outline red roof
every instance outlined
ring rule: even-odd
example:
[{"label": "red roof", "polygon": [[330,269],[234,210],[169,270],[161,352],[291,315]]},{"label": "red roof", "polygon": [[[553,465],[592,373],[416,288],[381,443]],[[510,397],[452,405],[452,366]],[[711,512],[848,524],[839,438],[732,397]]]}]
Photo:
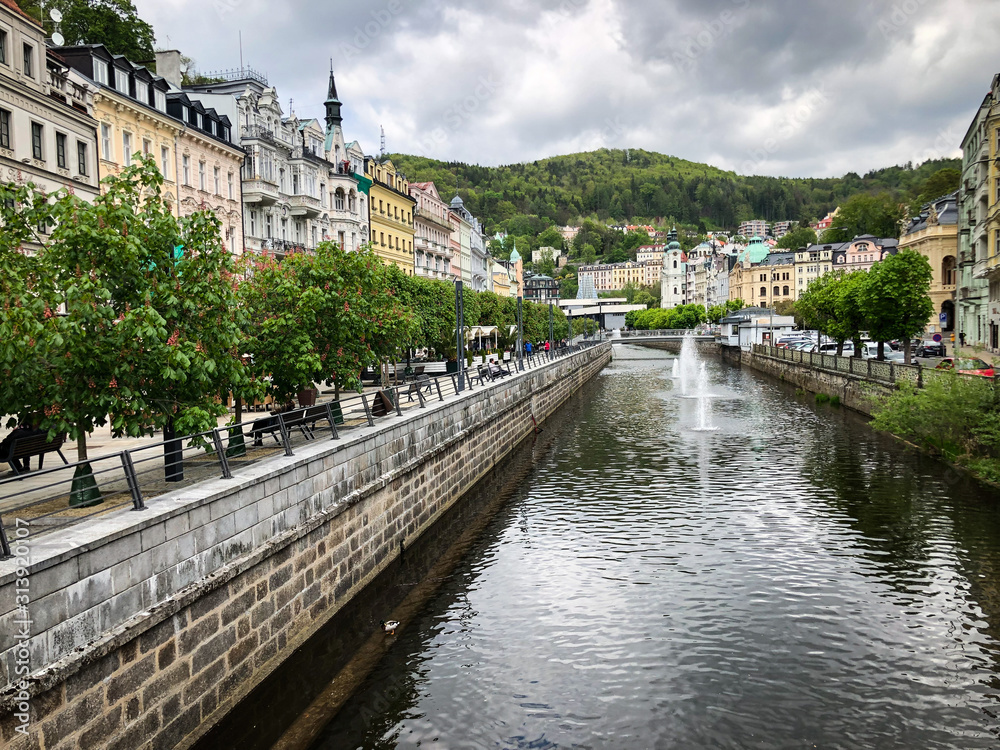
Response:
[{"label": "red roof", "polygon": [[20,8],[15,0],[0,0],[0,3],[19,15],[28,20],[40,28],[43,28],[41,23],[26,13]]}]

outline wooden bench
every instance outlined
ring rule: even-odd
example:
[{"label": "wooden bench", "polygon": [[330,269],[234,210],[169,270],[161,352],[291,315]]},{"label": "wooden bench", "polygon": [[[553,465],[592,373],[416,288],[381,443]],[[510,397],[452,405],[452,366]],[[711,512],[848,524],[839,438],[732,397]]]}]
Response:
[{"label": "wooden bench", "polygon": [[15,459],[23,459],[27,461],[30,469],[30,458],[37,455],[39,459],[38,470],[42,469],[45,453],[56,452],[65,464],[69,463],[61,451],[66,438],[65,434],[58,435],[50,442],[47,438],[47,432],[38,432],[13,439],[7,456],[0,457],[0,461],[5,461],[9,464],[15,475],[20,475],[21,471],[15,463]]}]

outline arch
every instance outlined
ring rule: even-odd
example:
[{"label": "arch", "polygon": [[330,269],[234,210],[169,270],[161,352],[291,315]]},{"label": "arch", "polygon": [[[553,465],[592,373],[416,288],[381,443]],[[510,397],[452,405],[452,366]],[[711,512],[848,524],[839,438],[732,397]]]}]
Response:
[{"label": "arch", "polygon": [[778,286],[774,286],[773,289],[773,296],[777,296],[776,297],[780,295],[780,289]]},{"label": "arch", "polygon": [[786,286],[783,286],[783,290],[782,292],[783,296],[788,296],[789,294],[789,288],[786,284]]},{"label": "arch", "polygon": [[949,299],[944,301],[941,306],[939,318],[942,332],[949,333],[955,331],[955,306],[953,301]]},{"label": "arch", "polygon": [[760,295],[762,298],[767,296],[767,288],[762,286],[760,289]]},{"label": "arch", "polygon": [[956,260],[955,256],[950,255],[943,257],[941,268],[941,277],[943,285],[955,285],[955,280]]}]

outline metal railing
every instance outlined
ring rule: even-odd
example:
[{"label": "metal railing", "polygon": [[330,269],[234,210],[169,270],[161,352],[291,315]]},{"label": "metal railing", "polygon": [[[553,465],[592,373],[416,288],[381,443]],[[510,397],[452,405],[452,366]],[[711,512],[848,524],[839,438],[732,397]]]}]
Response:
[{"label": "metal railing", "polygon": [[271,412],[252,412],[244,421],[194,435],[181,436],[79,461],[32,471],[0,480],[0,560],[11,556],[8,529],[30,523],[33,537],[120,509],[145,510],[149,501],[180,488],[217,478],[232,479],[234,471],[275,456],[293,456],[299,447],[322,440],[338,441],[357,428],[375,427],[379,419],[403,414],[485,386],[521,371],[530,371],[593,346],[599,342],[587,342],[508,361],[497,363],[503,372],[491,374],[487,363],[438,376],[421,375],[409,381],[306,406]]},{"label": "metal railing", "polygon": [[643,330],[621,331],[621,335],[622,339],[629,338],[660,337],[682,337],[690,334],[696,337],[705,338],[715,338],[715,333],[712,332],[698,333],[691,329],[671,329],[667,330]]},{"label": "metal railing", "polygon": [[821,353],[807,352],[754,344],[751,351],[755,354],[809,366],[819,369],[852,375],[885,384],[894,385],[901,382],[910,382],[921,388],[929,378],[942,376],[948,372],[926,367],[919,364],[906,364],[897,362]]}]

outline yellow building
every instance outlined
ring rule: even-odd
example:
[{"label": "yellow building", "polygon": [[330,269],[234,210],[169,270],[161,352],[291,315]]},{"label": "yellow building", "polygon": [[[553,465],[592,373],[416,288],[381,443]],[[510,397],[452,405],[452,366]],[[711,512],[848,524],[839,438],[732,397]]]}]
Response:
[{"label": "yellow building", "polygon": [[931,334],[939,332],[950,334],[955,330],[955,303],[958,245],[958,225],[957,192],[937,199],[923,206],[919,216],[913,218],[905,228],[899,242],[899,249],[914,249],[928,259],[932,270],[930,296],[934,305],[934,311],[928,323],[926,331]]},{"label": "yellow building", "polygon": [[398,174],[390,159],[379,160],[372,157],[365,157],[365,175],[372,183],[370,194],[370,220],[371,224],[370,243],[375,253],[388,262],[394,263],[408,275],[414,275],[414,208],[417,202],[409,195],[409,183],[402,175]]},{"label": "yellow building", "polygon": [[985,344],[994,353],[1000,352],[1000,166],[997,162],[1000,157],[1000,74],[993,76],[991,87],[991,104],[986,122],[986,127],[989,134],[989,150],[988,165],[990,190],[987,191],[986,200],[989,206],[986,210],[988,254],[984,262],[975,264],[974,274],[985,278],[988,283],[988,336]]},{"label": "yellow building", "polygon": [[94,116],[98,122],[98,153],[100,176],[116,174],[132,164],[134,155],[140,153],[154,159],[165,177],[161,195],[178,217],[178,209],[175,143],[183,125],[168,114],[167,99],[168,83],[142,66],[133,64],[121,56],[111,54],[102,44],[58,48],[58,53],[69,65],[95,82],[98,88],[94,96]]}]

